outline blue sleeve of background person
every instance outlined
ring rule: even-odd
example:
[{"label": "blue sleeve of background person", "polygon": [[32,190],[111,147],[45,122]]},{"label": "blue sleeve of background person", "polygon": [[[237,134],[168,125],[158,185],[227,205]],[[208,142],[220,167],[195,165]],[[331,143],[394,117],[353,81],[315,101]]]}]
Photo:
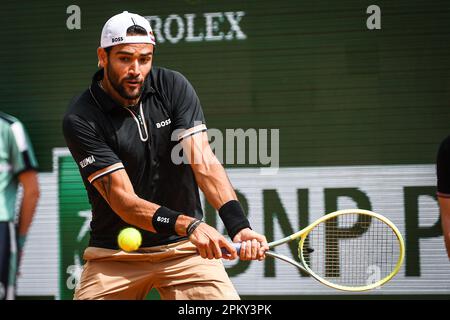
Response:
[{"label": "blue sleeve of background person", "polygon": [[439,148],[436,164],[437,176],[437,191],[442,195],[448,195],[450,198],[450,135],[442,142]]},{"label": "blue sleeve of background person", "polygon": [[13,172],[16,175],[28,170],[38,170],[38,164],[28,135],[23,125],[19,120],[11,124],[9,132],[9,138],[10,152],[9,157]]},{"label": "blue sleeve of background person", "polygon": [[79,168],[82,177],[86,179],[92,174],[111,165],[122,162],[106,142],[100,131],[97,130],[94,123],[82,118],[76,114],[67,114],[63,120],[63,133],[68,147],[73,157]]},{"label": "blue sleeve of background person", "polygon": [[173,77],[173,85],[170,98],[172,107],[172,125],[174,130],[179,129],[188,129],[205,123],[205,119],[200,101],[193,87],[183,75],[175,71],[172,73]]}]

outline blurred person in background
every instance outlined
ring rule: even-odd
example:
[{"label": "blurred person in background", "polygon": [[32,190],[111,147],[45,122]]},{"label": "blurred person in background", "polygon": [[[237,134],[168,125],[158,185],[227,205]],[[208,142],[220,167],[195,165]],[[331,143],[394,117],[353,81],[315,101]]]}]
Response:
[{"label": "blurred person in background", "polygon": [[[33,219],[39,198],[38,165],[28,136],[24,127],[20,121],[10,115],[0,112],[0,300],[11,300],[15,299],[16,281],[26,237]],[[23,195],[20,200],[19,213],[16,212],[16,202],[19,184],[23,189]]]}]

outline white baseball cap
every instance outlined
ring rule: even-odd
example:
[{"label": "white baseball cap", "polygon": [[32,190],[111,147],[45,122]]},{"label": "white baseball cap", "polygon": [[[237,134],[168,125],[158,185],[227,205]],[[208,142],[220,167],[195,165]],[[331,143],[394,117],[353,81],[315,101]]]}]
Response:
[{"label": "white baseball cap", "polygon": [[[112,17],[106,22],[102,30],[100,43],[100,47],[104,48],[120,44],[133,43],[147,43],[155,45],[156,44],[152,29],[148,20],[137,14],[130,13],[125,11]],[[127,36],[127,29],[135,24],[146,30],[147,34],[146,36],[142,35]]]}]

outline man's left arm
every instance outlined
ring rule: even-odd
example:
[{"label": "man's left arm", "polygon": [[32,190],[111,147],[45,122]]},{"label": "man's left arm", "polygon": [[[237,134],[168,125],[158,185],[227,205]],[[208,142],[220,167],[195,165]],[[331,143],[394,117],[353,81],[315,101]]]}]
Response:
[{"label": "man's left arm", "polygon": [[33,218],[38,202],[40,194],[39,188],[38,177],[37,171],[33,170],[28,170],[19,174],[19,181],[23,188],[23,196],[20,209],[19,222],[19,237],[25,237],[27,234],[32,222]]},{"label": "man's left arm", "polygon": [[210,204],[218,211],[233,242],[242,242],[240,257],[243,260],[261,260],[265,258],[265,252],[268,248],[266,237],[252,230],[248,221],[239,203],[235,192],[221,163],[218,160],[211,149],[209,143],[207,133],[203,131],[182,139],[181,143],[183,147],[183,151],[189,161],[197,182]]},{"label": "man's left arm", "polygon": [[20,121],[16,121],[10,126],[9,137],[10,151],[9,160],[13,169],[14,174],[17,175],[18,180],[24,190],[20,204],[20,210],[18,218],[18,243],[19,265],[26,237],[32,222],[36,209],[39,197],[38,168],[38,164],[36,160],[30,139],[23,125]]},{"label": "man's left arm", "polygon": [[22,260],[23,250],[27,234],[32,223],[38,202],[40,195],[39,184],[38,179],[38,175],[37,171],[33,170],[27,170],[19,174],[18,179],[23,188],[23,195],[21,201],[19,216],[18,229],[18,250],[19,266]]}]

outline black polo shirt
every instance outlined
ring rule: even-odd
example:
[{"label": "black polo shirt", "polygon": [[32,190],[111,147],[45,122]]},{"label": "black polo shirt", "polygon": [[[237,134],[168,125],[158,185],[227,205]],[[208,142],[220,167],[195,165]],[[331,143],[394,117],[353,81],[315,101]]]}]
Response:
[{"label": "black polo shirt", "polygon": [[450,198],[450,136],[449,136],[441,142],[438,153],[436,162],[437,178],[437,191],[439,196],[443,197]]},{"label": "black polo shirt", "polygon": [[[94,180],[113,171],[125,169],[137,195],[141,198],[199,219],[203,217],[197,183],[189,164],[175,163],[171,160],[171,153],[174,146],[178,144],[177,132],[189,129],[189,135],[206,130],[204,118],[200,102],[192,86],[184,76],[177,72],[162,68],[153,67],[145,82],[141,100],[136,106],[127,108],[119,105],[99,86],[98,82],[103,76],[103,69],[96,73],[89,88],[71,102],[63,121],[63,130],[67,145],[77,164],[87,191],[92,210],[90,246],[117,249],[117,238],[119,231],[128,226],[112,209],[92,184]],[[165,236],[141,230],[143,237],[143,247],[165,244],[182,240],[180,236]],[[113,169],[87,179],[92,174],[112,165]]]}]

